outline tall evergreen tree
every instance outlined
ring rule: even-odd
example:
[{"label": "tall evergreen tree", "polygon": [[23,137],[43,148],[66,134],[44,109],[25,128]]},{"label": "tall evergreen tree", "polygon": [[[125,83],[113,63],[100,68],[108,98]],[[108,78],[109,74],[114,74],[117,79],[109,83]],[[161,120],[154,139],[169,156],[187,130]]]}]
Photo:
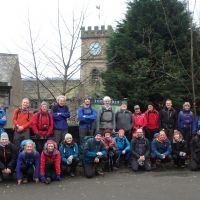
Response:
[{"label": "tall evergreen tree", "polygon": [[[186,3],[176,0],[134,0],[128,3],[128,9],[124,20],[119,23],[108,43],[106,54],[107,54],[107,69],[102,75],[105,87],[105,93],[117,99],[126,97],[133,103],[139,103],[145,105],[149,100],[159,105],[166,98],[172,98],[175,103],[179,106],[185,101],[192,100],[191,70],[190,63],[190,22],[191,16],[186,7]],[[199,31],[193,23],[194,53],[194,68],[196,89],[200,84],[199,76],[200,74],[200,61],[199,57],[200,49],[200,36]],[[200,98],[199,93],[197,100]]]}]

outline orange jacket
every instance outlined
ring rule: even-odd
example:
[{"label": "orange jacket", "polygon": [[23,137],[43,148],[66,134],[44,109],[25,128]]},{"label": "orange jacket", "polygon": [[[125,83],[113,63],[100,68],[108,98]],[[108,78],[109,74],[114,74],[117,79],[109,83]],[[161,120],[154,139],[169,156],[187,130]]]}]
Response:
[{"label": "orange jacket", "polygon": [[18,125],[23,127],[25,131],[26,130],[29,130],[31,127],[31,123],[33,115],[33,113],[27,110],[28,111],[22,111],[22,109],[20,108],[16,108],[13,114],[13,118],[12,119],[14,127],[14,130],[16,130],[16,126]]}]

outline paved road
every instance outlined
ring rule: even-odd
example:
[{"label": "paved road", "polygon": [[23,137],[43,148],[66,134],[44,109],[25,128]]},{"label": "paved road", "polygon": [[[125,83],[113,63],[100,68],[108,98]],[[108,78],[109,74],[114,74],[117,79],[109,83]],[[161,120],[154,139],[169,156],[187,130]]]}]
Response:
[{"label": "paved road", "polygon": [[96,177],[92,179],[86,179],[85,177],[79,176],[72,178],[65,178],[60,182],[54,182],[49,185],[41,184],[43,183],[38,184],[30,183],[26,185],[17,186],[15,182],[5,182],[0,184],[0,200],[47,200],[98,200],[168,200],[172,199],[181,200],[200,200],[200,172],[192,172],[188,170],[183,170],[171,169],[167,171],[162,170],[149,172],[144,172],[134,173],[127,169],[121,169],[118,171],[110,173],[106,173],[104,177]]}]

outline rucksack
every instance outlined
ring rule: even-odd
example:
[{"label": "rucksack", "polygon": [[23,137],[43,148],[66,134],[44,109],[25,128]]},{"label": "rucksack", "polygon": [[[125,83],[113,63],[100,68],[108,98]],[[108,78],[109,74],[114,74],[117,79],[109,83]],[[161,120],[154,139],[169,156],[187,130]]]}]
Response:
[{"label": "rucksack", "polygon": [[84,150],[86,143],[89,139],[94,138],[94,136],[84,136],[82,139],[81,144],[79,146],[79,151],[80,157],[82,160],[83,156]]},{"label": "rucksack", "polygon": [[[18,119],[18,115],[21,109],[22,108],[18,107],[16,119]],[[30,119],[30,113],[28,108],[28,122]]]},{"label": "rucksack", "polygon": [[106,110],[102,105],[102,110],[100,118],[100,123],[102,121],[102,117],[105,111],[106,112],[111,112],[112,114],[112,119],[108,121],[105,122],[112,122],[113,120],[114,115],[113,117],[114,114],[112,110],[112,108],[111,106],[109,110]]}]

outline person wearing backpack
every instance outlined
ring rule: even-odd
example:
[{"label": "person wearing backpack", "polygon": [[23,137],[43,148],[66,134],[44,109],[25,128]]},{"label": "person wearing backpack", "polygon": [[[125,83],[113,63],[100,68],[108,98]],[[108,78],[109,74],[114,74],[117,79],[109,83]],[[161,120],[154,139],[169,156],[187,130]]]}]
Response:
[{"label": "person wearing backpack", "polygon": [[20,142],[26,139],[30,139],[30,133],[32,120],[33,114],[30,110],[29,112],[29,100],[28,98],[24,98],[22,101],[21,107],[15,109],[14,114],[13,112],[13,117],[12,119],[14,127],[14,135],[13,142],[16,146],[19,150]]},{"label": "person wearing backpack", "polygon": [[3,131],[4,133],[4,126],[5,126],[7,121],[6,117],[6,113],[2,107],[0,107],[0,135]]},{"label": "person wearing backpack", "polygon": [[77,142],[76,144],[73,140],[72,134],[68,133],[65,135],[65,139],[61,144],[59,148],[59,149],[61,156],[61,168],[64,173],[65,171],[72,177],[74,177],[75,176],[76,168],[79,162],[78,154],[79,154]]},{"label": "person wearing backpack", "polygon": [[195,118],[194,113],[190,110],[191,106],[189,102],[185,102],[183,105],[183,109],[179,112],[178,117],[178,129],[182,134],[184,139],[187,143],[187,146],[190,147],[190,141],[192,137],[192,131],[194,130],[195,122]]},{"label": "person wearing backpack", "polygon": [[8,134],[6,132],[2,132],[0,136],[0,182],[4,181],[3,180],[4,176],[9,176],[13,174],[16,166],[17,152],[15,145],[12,144],[9,140]]},{"label": "person wearing backpack", "polygon": [[165,102],[165,105],[163,109],[162,108],[159,114],[159,129],[165,129],[167,136],[171,142],[173,139],[173,134],[175,129],[177,129],[177,113],[175,109],[173,107],[172,101],[171,99],[167,99]]},{"label": "person wearing backpack", "polygon": [[65,135],[68,131],[68,124],[67,119],[70,118],[70,112],[68,106],[66,104],[66,97],[62,95],[58,96],[56,100],[57,100],[57,104],[55,104],[52,108],[52,112],[54,124],[54,131],[52,139],[56,142],[58,146],[64,139]]},{"label": "person wearing backpack", "polygon": [[150,153],[150,144],[148,139],[146,137],[145,139],[144,133],[142,128],[138,128],[136,131],[136,138],[131,141],[131,151],[132,157],[131,164],[132,170],[136,172],[139,168],[143,168],[144,170],[149,171],[151,170]]},{"label": "person wearing backpack", "polygon": [[48,103],[43,101],[40,106],[40,110],[34,114],[33,118],[32,119],[32,128],[35,138],[36,147],[39,153],[41,153],[43,149],[45,142],[46,144],[47,139],[51,137],[53,133],[53,119],[52,114],[48,112]]},{"label": "person wearing backpack", "polygon": [[125,135],[125,131],[122,129],[121,128],[118,132],[117,136],[114,139],[116,143],[117,150],[114,158],[114,164],[116,168],[119,168],[121,161],[125,161],[125,163],[129,164],[130,154],[131,153],[130,150],[130,143],[126,137]]},{"label": "person wearing backpack", "polygon": [[127,101],[122,101],[121,103],[120,110],[116,112],[115,117],[116,123],[116,127],[117,131],[121,129],[125,130],[125,134],[128,140],[131,141],[132,137],[132,129],[134,122],[133,124],[132,112],[128,110],[127,109]]},{"label": "person wearing backpack", "polygon": [[29,140],[23,140],[21,143],[21,152],[18,154],[16,171],[17,183],[20,185],[22,183],[26,184],[29,180],[34,180],[36,184],[37,183],[39,182],[40,172],[40,156],[39,152],[37,152],[35,148],[35,144],[32,140],[28,139]]},{"label": "person wearing backpack", "polygon": [[96,131],[101,133],[102,135],[107,128],[108,128],[112,131],[113,130],[114,132],[115,128],[115,113],[113,109],[110,104],[111,104],[111,98],[109,96],[105,96],[103,99],[104,105],[99,109],[96,122]]},{"label": "person wearing backpack", "polygon": [[61,158],[60,153],[58,149],[57,144],[55,141],[51,140],[47,140],[47,141],[41,154],[40,165],[40,179],[42,183],[50,184],[52,180],[60,181],[61,179],[60,174],[61,176],[61,170],[60,166],[61,162]]},{"label": "person wearing backpack", "polygon": [[105,162],[106,156],[106,149],[104,144],[102,140],[102,134],[97,132],[94,138],[91,138],[87,140],[84,148],[83,163],[83,164],[85,175],[87,178],[91,178],[95,176],[95,174],[100,175],[104,175],[103,171],[103,167]]},{"label": "person wearing backpack", "polygon": [[111,133],[110,129],[106,129],[104,133],[104,138],[103,136],[102,140],[104,143],[106,148],[107,156],[106,162],[105,165],[105,170],[112,171],[114,168],[114,159],[117,149],[116,143],[114,139],[111,135]]},{"label": "person wearing backpack", "polygon": [[81,144],[84,136],[88,136],[93,135],[94,127],[94,123],[97,117],[96,110],[91,107],[91,103],[89,98],[87,97],[85,97],[84,100],[82,107],[79,108],[78,111],[79,130],[79,140]]}]

